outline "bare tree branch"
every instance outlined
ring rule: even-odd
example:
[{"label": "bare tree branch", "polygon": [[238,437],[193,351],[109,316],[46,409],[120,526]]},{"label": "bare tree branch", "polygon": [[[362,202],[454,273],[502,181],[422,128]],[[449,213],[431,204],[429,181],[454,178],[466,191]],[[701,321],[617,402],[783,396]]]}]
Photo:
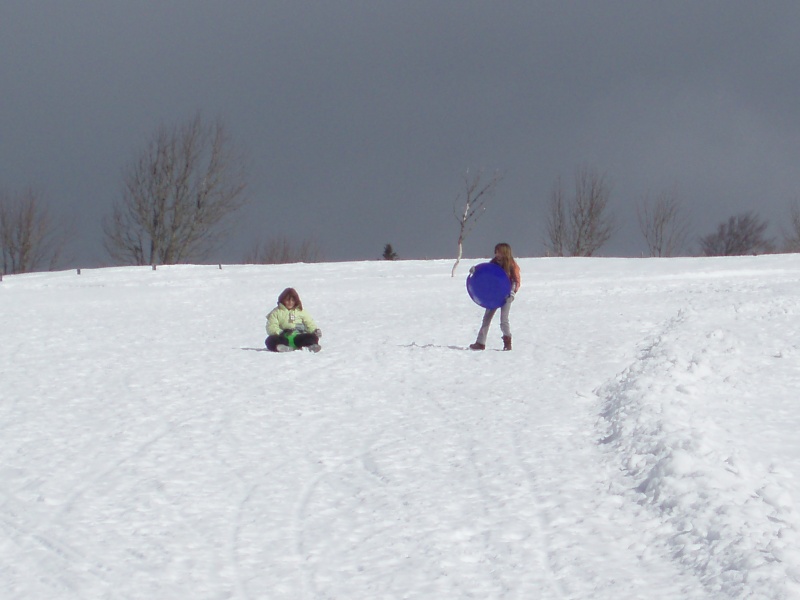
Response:
[{"label": "bare tree branch", "polygon": [[551,256],[564,256],[567,252],[567,222],[565,214],[565,203],[563,187],[559,178],[552,192],[546,224],[546,238],[549,242],[546,246],[547,254]]},{"label": "bare tree branch", "polygon": [[171,129],[161,127],[145,150],[125,175],[122,201],[114,206],[111,217],[104,224],[106,250],[117,261],[135,264],[173,264],[207,257],[218,245],[228,232],[224,226],[226,219],[245,204],[245,179],[242,159],[233,151],[229,137],[221,121],[207,127],[198,115],[187,123]]},{"label": "bare tree branch", "polygon": [[459,224],[459,233],[457,243],[458,250],[456,260],[451,272],[451,277],[454,277],[456,269],[463,255],[463,244],[466,237],[472,230],[485,211],[487,203],[492,200],[498,183],[504,178],[497,170],[486,184],[481,183],[482,174],[480,171],[475,175],[471,177],[468,170],[464,177],[464,201],[463,208],[459,208],[462,195],[458,195],[454,203],[454,214]]},{"label": "bare tree branch", "polygon": [[729,218],[727,222],[720,223],[716,232],[705,236],[700,239],[701,251],[706,256],[729,256],[763,254],[774,251],[773,240],[763,237],[767,227],[767,222],[759,219],[754,212],[750,211]]},{"label": "bare tree branch", "polygon": [[32,190],[28,189],[22,195],[14,196],[3,193],[0,197],[0,246],[3,262],[3,272],[7,274],[23,273],[43,269],[52,269],[56,267],[67,238],[67,230],[54,224],[46,207],[41,203],[38,195]]},{"label": "bare tree branch", "polygon": [[312,240],[305,240],[296,243],[285,237],[271,239],[266,244],[257,243],[245,257],[245,264],[270,264],[307,263],[320,262],[322,254],[316,242]]},{"label": "bare tree branch", "polygon": [[573,198],[566,198],[560,178],[557,182],[551,194],[548,216],[545,227],[547,255],[559,256],[591,256],[610,239],[616,228],[612,219],[608,214],[608,204],[610,197],[610,188],[604,176],[590,169],[584,167],[577,169],[574,180],[575,189]]},{"label": "bare tree branch", "polygon": [[800,252],[800,201],[796,200],[790,205],[790,218],[788,231],[782,230],[783,242],[783,246],[786,251],[792,253]]},{"label": "bare tree branch", "polygon": [[683,249],[688,235],[689,221],[683,212],[682,205],[677,196],[676,191],[664,191],[652,201],[647,197],[637,204],[637,217],[640,229],[648,246],[649,256],[660,257],[669,257],[675,255]]}]

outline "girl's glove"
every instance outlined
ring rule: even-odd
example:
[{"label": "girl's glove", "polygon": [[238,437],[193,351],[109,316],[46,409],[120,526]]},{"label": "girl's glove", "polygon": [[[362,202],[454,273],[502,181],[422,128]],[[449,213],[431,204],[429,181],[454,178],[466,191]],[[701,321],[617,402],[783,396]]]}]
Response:
[{"label": "girl's glove", "polygon": [[514,301],[515,297],[515,292],[513,291],[511,291],[507,297],[506,300],[507,303],[510,303]]},{"label": "girl's glove", "polygon": [[314,334],[318,337],[316,338],[320,338],[322,337],[322,333],[320,329],[316,329],[314,332]]}]

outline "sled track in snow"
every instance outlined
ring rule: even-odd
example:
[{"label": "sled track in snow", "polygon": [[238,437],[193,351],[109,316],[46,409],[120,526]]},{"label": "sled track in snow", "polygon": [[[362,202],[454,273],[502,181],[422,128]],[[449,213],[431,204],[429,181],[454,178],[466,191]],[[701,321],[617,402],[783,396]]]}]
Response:
[{"label": "sled track in snow", "polygon": [[[641,356],[616,379],[598,389],[607,404],[603,415],[608,433],[603,442],[614,451],[618,465],[631,481],[631,490],[619,490],[672,527],[673,533],[666,541],[677,561],[696,574],[709,590],[722,591],[727,597],[758,596],[760,581],[780,581],[800,592],[800,544],[794,511],[787,505],[779,483],[764,469],[741,455],[739,449],[711,442],[725,438],[712,415],[704,415],[700,409],[707,398],[697,395],[697,391],[730,385],[730,395],[740,394],[729,380],[736,368],[735,357],[738,343],[734,318],[730,328],[707,331],[707,348],[688,347],[683,338],[694,339],[699,322],[695,309],[686,308],[664,323],[661,332],[642,343]],[[753,473],[744,478],[739,475],[740,469],[761,469],[759,487],[749,486]],[[720,502],[719,498],[737,497],[735,505]]]},{"label": "sled track in snow", "polygon": [[[53,533],[50,528],[24,523],[18,514],[24,514],[24,510],[14,510],[14,499],[6,494],[0,514],[0,532],[18,548],[17,559],[25,563],[33,561],[39,571],[46,574],[38,578],[37,582],[15,582],[19,586],[27,587],[32,586],[31,593],[57,593],[59,598],[81,598],[87,590],[101,588],[103,597],[112,599],[126,597],[115,590],[109,574],[112,570],[97,557],[89,558],[68,544],[61,541]],[[7,583],[14,582],[14,576],[3,577]]]}]

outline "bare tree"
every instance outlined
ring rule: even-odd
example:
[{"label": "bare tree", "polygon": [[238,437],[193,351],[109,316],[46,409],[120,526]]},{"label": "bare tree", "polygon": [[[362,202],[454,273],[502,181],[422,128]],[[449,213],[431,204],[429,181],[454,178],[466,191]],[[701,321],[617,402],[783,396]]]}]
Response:
[{"label": "bare tree", "polygon": [[112,215],[104,221],[105,247],[113,259],[130,264],[173,264],[207,257],[218,245],[227,232],[224,226],[226,219],[246,202],[243,161],[233,150],[229,136],[220,121],[208,127],[198,115],[184,124],[173,128],[160,127],[146,149],[125,174],[122,200],[114,206]]},{"label": "bare tree", "polygon": [[245,264],[283,264],[305,262],[303,263],[321,262],[321,252],[315,241],[307,240],[295,243],[285,237],[279,237],[264,243],[257,243],[245,257]]},{"label": "bare tree", "polygon": [[662,257],[672,257],[684,247],[688,234],[689,222],[683,211],[681,202],[674,191],[665,191],[660,194],[652,201],[647,196],[637,206],[637,216],[639,225],[648,247],[649,256]]},{"label": "bare tree", "polygon": [[583,166],[577,170],[574,179],[575,189],[573,197],[567,198],[560,180],[556,184],[551,195],[546,225],[546,247],[548,255],[563,256],[591,256],[610,239],[615,229],[613,220],[608,213],[608,204],[610,197],[610,186],[606,183],[605,176]]},{"label": "bare tree", "polygon": [[491,179],[485,184],[481,182],[482,172],[480,171],[472,177],[468,170],[464,177],[464,203],[461,209],[462,194],[458,195],[454,203],[454,214],[459,224],[459,232],[457,244],[458,250],[456,260],[451,272],[451,277],[454,277],[456,269],[463,255],[463,245],[465,238],[485,211],[486,205],[494,196],[497,185],[504,177],[496,170]]},{"label": "bare tree", "polygon": [[768,253],[774,251],[773,240],[763,237],[768,226],[767,222],[759,219],[753,212],[749,211],[729,218],[727,222],[720,223],[716,232],[706,235],[700,239],[701,251],[704,256],[730,256],[760,254]]},{"label": "bare tree", "polygon": [[792,253],[800,252],[800,202],[795,200],[790,207],[790,217],[789,230],[783,230],[783,244],[785,251]]},{"label": "bare tree", "polygon": [[48,210],[40,201],[39,196],[30,189],[19,195],[13,196],[4,192],[0,197],[0,246],[3,262],[3,273],[8,274],[24,273],[44,269],[53,269],[57,264],[67,238],[66,230],[55,226]]},{"label": "bare tree", "polygon": [[552,256],[565,256],[567,249],[568,228],[567,224],[564,193],[560,178],[552,190],[550,202],[548,207],[549,211],[545,225],[545,232],[547,241],[545,245],[547,255]]}]

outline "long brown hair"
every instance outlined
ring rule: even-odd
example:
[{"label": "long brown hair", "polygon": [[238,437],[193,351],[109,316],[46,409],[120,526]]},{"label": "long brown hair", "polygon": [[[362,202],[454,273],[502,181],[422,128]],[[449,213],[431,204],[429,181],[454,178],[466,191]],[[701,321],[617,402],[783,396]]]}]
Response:
[{"label": "long brown hair", "polygon": [[285,305],[285,300],[291,297],[294,301],[295,307],[300,310],[304,310],[298,292],[293,288],[286,288],[281,293],[278,298],[278,303]]},{"label": "long brown hair", "polygon": [[509,277],[511,277],[513,268],[516,262],[513,256],[512,250],[510,245],[506,243],[498,243],[494,249],[496,256],[499,251],[500,256],[498,263],[504,270]]}]

